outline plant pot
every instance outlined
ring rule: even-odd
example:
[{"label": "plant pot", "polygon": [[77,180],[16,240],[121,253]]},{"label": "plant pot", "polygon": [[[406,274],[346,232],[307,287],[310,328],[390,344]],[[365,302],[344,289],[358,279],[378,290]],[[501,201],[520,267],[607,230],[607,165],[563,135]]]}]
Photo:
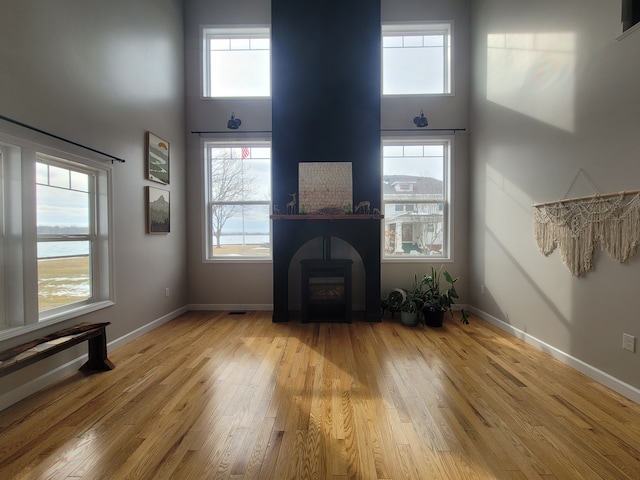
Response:
[{"label": "plant pot", "polygon": [[430,327],[442,327],[445,311],[439,310],[432,310],[425,307],[422,311],[425,320],[425,324]]},{"label": "plant pot", "polygon": [[402,324],[406,326],[416,326],[417,324],[417,312],[409,312],[401,311],[400,314]]}]

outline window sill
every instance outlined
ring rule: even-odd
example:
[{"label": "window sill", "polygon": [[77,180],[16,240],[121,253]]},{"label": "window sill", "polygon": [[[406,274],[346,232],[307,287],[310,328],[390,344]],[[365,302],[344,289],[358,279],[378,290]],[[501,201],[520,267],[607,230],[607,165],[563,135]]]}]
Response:
[{"label": "window sill", "polygon": [[78,307],[49,317],[34,324],[8,328],[4,330],[0,331],[0,342],[36,331],[64,321],[114,305],[114,301],[104,301],[96,302]]},{"label": "window sill", "polygon": [[625,31],[615,39],[618,41],[620,41],[632,34],[633,32],[640,31],[640,23],[637,23]]}]

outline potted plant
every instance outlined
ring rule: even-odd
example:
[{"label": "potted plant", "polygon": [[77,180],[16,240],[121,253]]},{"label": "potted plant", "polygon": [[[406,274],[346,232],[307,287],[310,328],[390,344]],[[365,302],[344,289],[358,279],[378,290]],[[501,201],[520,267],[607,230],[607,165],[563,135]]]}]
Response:
[{"label": "potted plant", "polygon": [[[423,293],[423,301],[421,309],[426,326],[438,327],[442,326],[444,315],[447,311],[453,314],[451,309],[455,299],[459,298],[455,288],[455,284],[459,277],[454,278],[441,266],[438,271],[432,266],[430,275],[425,275],[421,281]],[[468,324],[468,318],[465,311],[461,309],[463,323]]]},{"label": "potted plant", "polygon": [[404,297],[399,306],[402,324],[409,326],[415,326],[420,319],[422,312],[422,308],[424,304],[424,294],[421,281],[419,282],[417,277],[415,274],[413,288],[409,290],[404,290]]}]

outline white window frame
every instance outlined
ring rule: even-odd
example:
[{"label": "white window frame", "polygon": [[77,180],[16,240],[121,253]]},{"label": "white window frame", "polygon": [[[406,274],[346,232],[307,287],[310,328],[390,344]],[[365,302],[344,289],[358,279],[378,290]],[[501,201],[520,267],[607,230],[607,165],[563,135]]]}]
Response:
[{"label": "white window frame", "polygon": [[[257,256],[246,256],[212,255],[210,248],[214,241],[211,222],[211,212],[212,204],[210,179],[211,181],[211,165],[210,152],[211,146],[230,147],[268,147],[272,149],[271,138],[259,137],[255,137],[242,140],[201,139],[201,150],[203,154],[203,171],[204,185],[203,190],[204,194],[203,199],[203,245],[202,254],[204,263],[272,263],[273,253],[273,226],[272,221],[269,217],[269,255]],[[242,205],[266,205],[270,215],[273,209],[272,204],[272,197],[268,200],[256,200],[236,202],[231,203]],[[270,176],[272,166],[270,163]]]},{"label": "white window frame", "polygon": [[[231,27],[217,26],[202,27],[202,94],[204,98],[213,98],[217,99],[234,98],[271,98],[271,46],[270,27],[266,26],[235,26]],[[211,90],[211,70],[210,41],[213,39],[264,39],[269,39],[269,71],[266,76],[269,82],[269,93],[265,95],[214,95]]]},{"label": "white window frame", "polygon": [[[454,95],[453,80],[454,76],[453,67],[453,22],[450,21],[434,23],[430,22],[410,23],[382,23],[382,63],[381,74],[382,96],[387,97],[414,96],[445,96]],[[443,92],[417,93],[384,93],[384,79],[385,75],[384,52],[384,37],[412,35],[433,35],[438,34],[443,35],[443,87]]]},{"label": "white window frame", "polygon": [[[112,166],[5,134],[0,134],[0,190],[3,195],[0,199],[0,219],[4,221],[0,239],[0,288],[0,297],[4,300],[0,317],[0,341],[30,332],[110,306],[114,304],[113,249],[111,206],[112,197],[111,190]],[[90,240],[92,244],[91,287],[92,295],[90,299],[41,312],[38,311],[38,277],[36,197],[36,162],[45,159],[64,168],[71,168],[92,174],[95,178],[93,198],[93,222]]]},{"label": "white window frame", "polygon": [[[382,176],[381,197],[382,213],[384,218],[381,224],[381,262],[386,263],[436,263],[440,264],[454,262],[453,244],[454,233],[453,228],[453,179],[454,149],[454,136],[422,137],[413,136],[407,137],[384,136],[381,140],[381,166]],[[426,255],[405,255],[401,256],[387,255],[385,251],[385,237],[387,216],[385,213],[387,204],[403,203],[393,199],[385,200],[384,189],[384,145],[436,145],[444,145],[443,186],[443,201],[438,200],[426,201],[418,201],[413,203],[438,204],[442,203],[443,207],[442,217],[443,225],[443,254],[434,256]]]}]

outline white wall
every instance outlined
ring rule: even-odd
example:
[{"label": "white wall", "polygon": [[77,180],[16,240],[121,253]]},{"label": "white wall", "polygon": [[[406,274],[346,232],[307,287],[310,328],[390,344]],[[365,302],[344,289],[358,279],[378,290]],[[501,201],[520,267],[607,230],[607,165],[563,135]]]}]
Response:
[{"label": "white wall", "polygon": [[[116,305],[47,330],[0,344],[0,349],[81,321],[112,322],[107,331],[109,341],[122,338],[153,321],[170,316],[187,304],[186,231],[184,133],[183,29],[182,2],[178,0],[115,0],[107,2],[22,0],[2,2],[0,17],[0,114],[125,159],[126,163],[113,165],[113,219],[115,290]],[[153,183],[145,180],[145,133],[148,129],[170,142],[171,178],[167,189],[171,194],[171,233],[164,235],[145,234],[144,187]],[[1,394],[30,391],[26,386],[86,352],[86,345],[81,345],[0,379]],[[101,160],[98,156],[0,121],[0,131]],[[171,296],[164,296],[168,286]],[[5,398],[0,395],[0,409]]]},{"label": "white wall", "polygon": [[[242,130],[271,130],[271,105],[269,100],[204,100],[200,98],[201,86],[200,29],[204,25],[270,24],[270,3],[266,0],[249,0],[230,2],[219,0],[185,0],[187,114],[187,130],[226,130],[226,123],[233,111],[242,121]],[[201,139],[195,134],[187,137],[187,155],[189,247],[188,251],[190,304],[204,308],[227,306],[252,306],[259,308],[272,305],[272,268],[270,263],[203,263],[202,186],[202,164]],[[455,61],[454,96],[425,98],[418,100],[411,98],[382,102],[382,129],[415,128],[411,120],[423,109],[433,128],[468,128],[469,78],[469,0],[444,1],[382,0],[382,21],[431,21],[454,20]],[[468,163],[469,131],[455,135],[456,156],[454,170],[454,262],[446,266],[453,274],[467,277],[468,253],[467,245],[468,205]],[[381,295],[396,286],[410,286],[414,273],[423,274],[430,268],[429,264],[383,263]],[[462,301],[466,295],[466,281],[459,282]],[[358,303],[364,292],[354,291],[354,303]],[[296,277],[295,265],[289,275]]]},{"label": "white wall", "polygon": [[[533,237],[532,203],[561,199],[581,168],[602,194],[640,188],[640,66],[640,30],[620,40],[620,1],[583,0],[519,2],[508,0],[480,0],[473,2],[472,145],[471,149],[472,179],[470,248],[472,253],[470,303],[487,314],[631,386],[640,387],[640,355],[621,349],[623,332],[640,337],[640,257],[620,265],[603,253],[597,252],[594,270],[582,278],[573,277],[562,263],[559,251],[545,257],[539,253]],[[596,193],[581,175],[569,193],[570,197]]]}]

